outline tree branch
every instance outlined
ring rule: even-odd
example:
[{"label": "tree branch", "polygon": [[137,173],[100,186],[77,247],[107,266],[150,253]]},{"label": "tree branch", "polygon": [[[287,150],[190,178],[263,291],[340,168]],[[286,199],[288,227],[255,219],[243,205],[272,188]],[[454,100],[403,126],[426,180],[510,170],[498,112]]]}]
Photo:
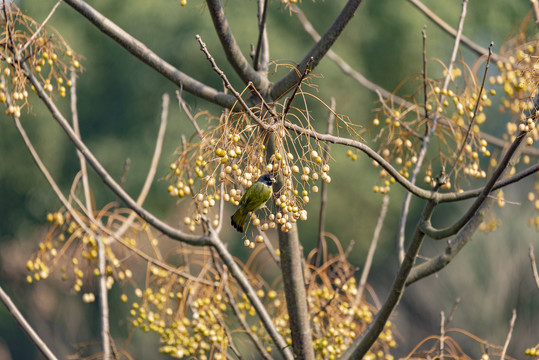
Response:
[{"label": "tree branch", "polygon": [[252,305],[256,310],[263,325],[284,358],[290,360],[295,359],[290,348],[286,343],[275,327],[271,318],[265,309],[262,303],[246,277],[245,276],[242,271],[226,248],[225,244],[222,243],[213,230],[210,230],[210,241],[212,246],[217,252],[228,269],[240,286]]},{"label": "tree branch", "polygon": [[[407,0],[413,5],[432,21],[443,30],[455,38],[457,34],[457,30],[447,23],[432,11],[425,5],[419,0]],[[462,35],[461,40],[462,43],[477,54],[483,56],[487,56],[489,50],[477,44],[464,35]],[[500,55],[493,53],[491,58],[495,61],[501,60],[505,60]]]},{"label": "tree branch", "polygon": [[269,0],[257,0],[258,10],[258,17],[259,33],[254,55],[253,60],[254,67],[256,71],[261,72],[267,74],[269,58],[269,47],[268,40],[266,23],[268,6]]},{"label": "tree branch", "polygon": [[512,159],[517,157],[522,143],[528,133],[521,131],[517,136],[515,140],[507,151],[502,160],[487,183],[484,187],[479,195],[464,215],[452,225],[443,229],[436,229],[431,225],[430,221],[425,222],[422,226],[427,235],[433,239],[438,240],[446,238],[455,234],[474,216],[481,205],[487,198],[492,191],[498,179],[502,178],[509,172],[510,168],[509,164]]},{"label": "tree branch", "polygon": [[[382,307],[367,329],[361,334],[343,354],[339,359],[342,360],[349,359],[362,360],[364,356],[374,343],[385,327],[385,325],[391,314],[400,301],[406,286],[406,280],[415,262],[416,257],[425,237],[425,235],[418,224],[415,231],[403,261],[389,293]],[[436,205],[435,201],[427,201],[420,218],[420,223],[430,218]]]},{"label": "tree branch", "polygon": [[224,107],[230,108],[234,105],[235,101],[231,95],[222,93],[211,87],[204,84],[182,72],[161,58],[146,46],[82,0],[63,0],[88,20],[101,31],[119,44],[136,57],[164,76],[176,85],[181,86],[187,91],[201,98]]},{"label": "tree branch", "polygon": [[263,93],[265,93],[269,85],[269,81],[258,73],[255,70],[249,63],[241,51],[232,33],[226,17],[220,0],[207,0],[206,2],[217,34],[220,40],[223,49],[229,62],[245,84],[251,82]]},{"label": "tree branch", "polygon": [[531,264],[532,269],[532,273],[537,286],[539,289],[539,273],[538,271],[534,253],[534,248],[532,244],[530,242],[529,247],[529,256]]},{"label": "tree branch", "polygon": [[110,175],[84,143],[76,135],[65,118],[43,88],[40,82],[30,72],[27,65],[23,65],[25,74],[36,90],[37,94],[49,110],[54,119],[55,119],[75,146],[84,156],[88,162],[107,186],[118,196],[133,210],[146,221],[151,225],[173,239],[197,246],[203,246],[211,244],[209,240],[206,236],[200,236],[188,234],[165,223],[137,204],[133,198],[125,192],[125,191]]},{"label": "tree branch", "polygon": [[49,360],[57,360],[57,358],[35,331],[20,312],[9,296],[5,293],[2,287],[0,285],[0,300],[5,306],[13,318],[30,339],[45,358]]},{"label": "tree branch", "polygon": [[[321,265],[322,255],[322,245],[324,241],[326,205],[327,197],[327,184],[324,180],[321,185],[319,220],[318,238],[317,247],[317,253],[314,259],[314,265],[317,269]],[[332,96],[330,106],[330,110],[327,121],[327,134],[332,134],[334,126],[335,120],[335,100]],[[328,164],[329,160],[329,153],[330,147],[329,143],[324,143],[324,163]]]},{"label": "tree branch", "polygon": [[[373,92],[380,92],[385,99],[390,99],[395,103],[408,109],[417,107],[417,105],[406,100],[394,94],[365,78],[362,74],[355,70],[339,56],[330,49],[327,54],[328,58],[334,61],[340,69],[367,89]],[[307,33],[311,35],[315,41],[319,41],[321,37],[316,31],[306,17],[300,8],[294,5],[293,9],[299,20]],[[500,148],[504,148],[509,145],[509,143],[488,133],[480,132],[478,135],[489,143]],[[531,147],[523,149],[523,154],[539,157],[539,149]],[[428,114],[423,109],[419,109],[419,115],[426,117]],[[497,59],[495,54],[493,54],[492,59]]]},{"label": "tree branch", "polygon": [[[427,67],[426,44],[426,28],[423,26],[422,33],[423,45],[422,49],[423,69],[422,73],[424,100],[424,107],[426,122],[425,136],[422,141],[416,163],[412,171],[410,181],[411,183],[415,184],[417,176],[423,164],[432,135],[436,129],[437,124],[436,120],[438,116],[436,114],[431,127],[429,123],[429,114],[427,108],[428,97],[427,86]],[[412,196],[412,192],[406,191],[401,212],[399,219],[397,238],[397,253],[399,264],[403,262],[405,253],[404,250],[406,223]]]},{"label": "tree branch", "polygon": [[[292,227],[288,232],[283,232],[278,226],[278,235],[280,254],[280,263],[285,296],[289,318],[289,324],[291,332],[293,352],[296,359],[314,360],[315,359],[310,322],[310,318],[305,287],[305,282],[303,266],[305,261],[303,255],[296,224],[294,223]],[[266,155],[268,157],[276,152],[275,147],[275,141],[273,136],[269,136],[266,146],[267,150]],[[276,177],[277,182],[273,185],[275,190],[283,188],[282,178]]]},{"label": "tree branch", "polygon": [[372,264],[373,259],[374,255],[387,213],[389,202],[389,196],[385,195],[383,198],[382,204],[379,215],[373,235],[371,242],[364,265],[362,273],[360,278],[357,295],[354,301],[358,306],[363,295]]},{"label": "tree branch", "polygon": [[321,38],[305,56],[297,66],[281,79],[270,87],[270,92],[271,98],[275,99],[279,98],[284,94],[293,88],[293,87],[298,81],[300,76],[304,71],[311,58],[313,58],[312,69],[314,69],[339,37],[347,25],[354,15],[362,0],[349,0],[335,21]]},{"label": "tree branch", "polygon": [[508,346],[511,339],[516,319],[517,315],[516,314],[516,309],[513,309],[512,313],[512,317],[511,317],[509,330],[502,351],[500,358],[500,360],[505,360],[505,357]]}]

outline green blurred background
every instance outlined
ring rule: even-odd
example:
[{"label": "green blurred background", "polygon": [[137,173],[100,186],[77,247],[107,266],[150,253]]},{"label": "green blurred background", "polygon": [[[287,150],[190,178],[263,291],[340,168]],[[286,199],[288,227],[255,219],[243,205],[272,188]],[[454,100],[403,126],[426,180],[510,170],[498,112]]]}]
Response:
[{"label": "green blurred background", "polygon": [[[539,248],[537,232],[525,225],[532,207],[524,200],[530,185],[530,181],[506,189],[506,198],[521,205],[509,205],[495,213],[504,222],[502,227],[490,234],[477,233],[473,241],[445,270],[409,288],[394,318],[399,333],[397,355],[407,354],[420,339],[439,332],[440,310],[448,314],[457,297],[462,298],[451,325],[467,330],[492,343],[501,344],[505,340],[512,308],[517,308],[518,317],[509,354],[518,357],[539,338],[539,291],[534,285],[527,256],[528,243],[533,242]],[[76,52],[84,56],[84,70],[78,80],[79,112],[82,138],[110,173],[119,180],[126,158],[132,161],[125,186],[129,194],[136,195],[141,188],[148,168],[158,128],[162,93],[169,93],[171,97],[168,128],[158,174],[159,179],[163,178],[182,134],[190,136],[194,130],[175,104],[174,85],[136,59],[100,32],[66,4],[62,4],[48,23],[59,31]],[[82,304],[78,295],[65,296],[64,286],[53,280],[27,286],[25,263],[46,231],[46,213],[61,206],[27,152],[10,118],[2,115],[0,121],[0,282],[57,355],[62,359],[75,352],[73,345],[99,340],[96,304]],[[420,73],[422,66],[421,28],[427,24],[427,55],[447,62],[452,46],[452,38],[441,31],[405,0],[365,0],[350,24],[333,49],[367,78],[391,91],[409,75]],[[149,1],[113,1],[97,0],[89,3],[176,67],[203,82],[219,87],[221,82],[208,65],[195,40],[199,33],[218,63],[238,88],[243,86],[227,65],[204,2],[192,0],[183,8],[177,0]],[[351,240],[356,242],[349,261],[362,267],[383,197],[371,192],[378,173],[363,154],[353,164],[346,156],[346,148],[334,146],[326,230],[338,236],[345,249]],[[78,160],[71,144],[38,101],[33,97],[31,113],[23,116],[22,120],[47,166],[66,193],[78,168]],[[476,0],[469,3],[464,33],[485,48],[493,40],[497,51],[509,32],[515,29],[529,10],[529,1]],[[346,76],[328,59],[324,59],[314,72],[323,76],[315,80],[321,99],[327,103],[334,96],[339,114],[348,115],[354,123],[367,127],[374,115],[376,96]],[[268,21],[271,58],[277,62],[296,63],[314,43],[299,23],[279,1],[272,1]],[[397,268],[394,239],[404,192],[393,185],[389,212],[369,281],[382,302]],[[226,1],[226,10],[234,35],[246,55],[257,38],[256,1]],[[0,359],[30,359],[39,357],[4,308],[0,306]],[[344,4],[343,0],[303,1],[300,5],[320,34],[329,26]],[[145,204],[149,210],[173,223],[177,222],[176,205],[166,192],[167,181],[156,181]],[[135,340],[127,347],[136,358],[156,358],[156,336],[141,336],[135,332]],[[456,26],[462,2],[429,0],[426,4],[449,23]],[[113,331],[119,346],[128,335],[127,308],[112,301]],[[51,0],[16,2],[26,14],[41,22],[56,2]],[[312,215],[308,224],[300,224],[300,232],[305,250],[311,250],[316,244],[316,216]],[[98,207],[116,198],[91,175]],[[218,108],[183,92],[193,111],[210,110],[217,114]],[[456,218],[465,205],[450,204],[437,213],[438,220]],[[506,119],[492,111],[489,131],[503,133]],[[325,131],[326,110],[314,107],[312,114],[320,131]],[[413,228],[423,202],[414,198],[408,228]],[[437,254],[445,245],[427,242],[423,254]],[[240,237],[230,231],[227,241],[242,247]],[[469,341],[468,352],[479,357],[480,346]],[[318,199],[314,196],[310,203],[311,215],[316,213]],[[463,48],[461,55],[466,60],[474,59],[473,54]],[[68,100],[60,100],[60,108],[68,115]]]}]

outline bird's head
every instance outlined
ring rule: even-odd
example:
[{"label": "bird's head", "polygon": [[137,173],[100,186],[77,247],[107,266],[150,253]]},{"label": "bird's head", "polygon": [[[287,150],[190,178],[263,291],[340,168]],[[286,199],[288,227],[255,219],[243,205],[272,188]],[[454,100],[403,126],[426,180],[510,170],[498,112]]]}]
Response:
[{"label": "bird's head", "polygon": [[257,179],[257,182],[263,183],[264,185],[269,186],[271,187],[274,182],[276,182],[275,178],[270,174],[264,174]]}]

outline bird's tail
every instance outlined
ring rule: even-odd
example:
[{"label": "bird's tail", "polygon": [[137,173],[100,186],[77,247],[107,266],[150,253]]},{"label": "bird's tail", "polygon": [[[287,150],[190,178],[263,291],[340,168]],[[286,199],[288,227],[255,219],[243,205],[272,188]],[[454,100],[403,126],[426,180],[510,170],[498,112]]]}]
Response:
[{"label": "bird's tail", "polygon": [[244,232],[244,229],[248,213],[243,213],[243,211],[241,208],[236,210],[236,212],[232,215],[231,220],[231,225],[238,231],[242,233]]}]

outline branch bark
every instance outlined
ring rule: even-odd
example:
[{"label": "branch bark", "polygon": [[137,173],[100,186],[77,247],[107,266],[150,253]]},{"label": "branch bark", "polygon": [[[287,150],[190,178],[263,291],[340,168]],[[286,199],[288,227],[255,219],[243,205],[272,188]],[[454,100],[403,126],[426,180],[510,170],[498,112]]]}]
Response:
[{"label": "branch bark", "polygon": [[82,0],[63,0],[69,5],[92,23],[97,28],[119,44],[136,57],[164,76],[175,84],[182,87],[187,91],[203,99],[224,107],[230,108],[234,105],[235,101],[233,96],[226,94],[206,85],[182,72],[167,62],[156,54],[145,45],[118,26],[116,24]]},{"label": "branch bark", "polygon": [[238,45],[233,35],[226,17],[220,0],[207,0],[206,2],[217,34],[219,38],[227,58],[229,62],[245,84],[252,82],[261,93],[265,94],[269,85],[269,81],[258,73],[248,62]]},{"label": "branch bark", "polygon": [[0,285],[0,301],[4,304],[11,315],[21,328],[23,330],[45,358],[49,360],[57,360],[57,358],[35,331],[20,312],[9,296],[5,293],[2,287]]},{"label": "branch bark", "polygon": [[308,63],[313,59],[312,62],[311,68],[314,69],[339,37],[354,15],[362,0],[349,0],[342,10],[341,12],[334,22],[326,32],[301,61],[296,68],[292,70],[279,81],[270,86],[270,92],[271,98],[275,99],[279,98],[294,87],[297,83],[301,75],[305,70]]},{"label": "branch bark", "polygon": [[[289,324],[291,332],[294,355],[296,359],[315,360],[309,312],[305,287],[304,266],[304,258],[302,248],[300,243],[296,223],[292,227],[288,232],[283,232],[278,226],[278,234],[280,254],[280,262],[285,296],[289,318]],[[275,153],[275,147],[274,138],[270,135],[267,145],[267,154],[271,154]],[[277,177],[277,181],[274,185],[274,189],[281,189],[283,186],[282,180]]]},{"label": "branch bark", "polygon": [[[400,301],[406,286],[406,280],[415,262],[418,253],[425,237],[424,233],[418,224],[415,231],[403,261],[389,293],[382,307],[370,325],[352,344],[339,359],[341,360],[354,359],[361,360],[374,343],[384,328],[391,314]],[[430,218],[436,205],[435,201],[427,201],[419,222],[424,221]]]}]

